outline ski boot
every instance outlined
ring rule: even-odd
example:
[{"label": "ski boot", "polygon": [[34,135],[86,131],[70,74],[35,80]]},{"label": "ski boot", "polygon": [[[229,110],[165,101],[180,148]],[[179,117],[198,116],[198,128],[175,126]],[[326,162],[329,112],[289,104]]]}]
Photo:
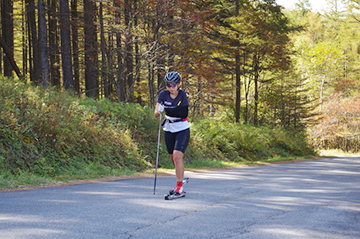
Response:
[{"label": "ski boot", "polygon": [[188,182],[189,178],[184,178],[184,180],[182,181],[177,182],[177,183],[176,187],[172,190],[170,190],[168,194],[164,195],[165,200],[169,200],[177,198],[185,197],[186,193],[183,188],[183,185]]}]

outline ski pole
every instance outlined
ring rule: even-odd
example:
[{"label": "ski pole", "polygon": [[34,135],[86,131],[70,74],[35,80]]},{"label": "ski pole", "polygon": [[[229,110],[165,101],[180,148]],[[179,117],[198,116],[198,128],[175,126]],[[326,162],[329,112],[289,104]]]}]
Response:
[{"label": "ski pole", "polygon": [[155,195],[156,186],[157,178],[157,170],[158,166],[159,152],[160,138],[161,126],[161,122],[162,114],[160,113],[159,125],[158,134],[157,150],[156,159],[155,173],[154,186],[154,190],[153,194]]}]

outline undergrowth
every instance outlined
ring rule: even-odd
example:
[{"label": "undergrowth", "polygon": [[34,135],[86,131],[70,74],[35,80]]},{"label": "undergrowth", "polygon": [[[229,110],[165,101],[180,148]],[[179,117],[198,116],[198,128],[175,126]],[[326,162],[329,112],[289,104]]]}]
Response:
[{"label": "undergrowth", "polygon": [[[48,184],[75,179],[86,179],[110,176],[128,175],[152,169],[155,165],[158,127],[158,119],[153,118],[153,109],[136,104],[115,103],[105,99],[98,101],[87,98],[80,98],[75,96],[70,92],[52,88],[45,89],[8,78],[0,78],[0,189],[31,185]],[[212,118],[213,119],[199,119],[191,124],[191,140],[184,159],[187,168],[218,168],[226,166],[232,166],[239,163],[251,163],[259,161],[268,161],[274,158],[288,159],[316,154],[307,146],[305,135],[295,135],[284,130],[240,124],[231,123]],[[160,156],[159,167],[167,169],[173,168],[168,159],[164,143],[162,138],[160,148]]]}]

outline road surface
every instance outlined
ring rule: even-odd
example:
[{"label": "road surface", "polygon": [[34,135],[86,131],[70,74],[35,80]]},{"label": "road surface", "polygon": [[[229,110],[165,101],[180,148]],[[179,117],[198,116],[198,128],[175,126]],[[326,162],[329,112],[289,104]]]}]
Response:
[{"label": "road surface", "polygon": [[289,239],[330,238],[351,239],[360,238],[360,157],[343,157],[339,158],[329,158],[289,163],[202,172],[185,172],[190,179],[185,188],[187,197],[165,202],[162,195],[174,186],[174,176],[158,177],[156,195],[153,195],[153,178],[130,179],[107,182],[99,182],[68,186],[43,188],[0,193],[0,239],[24,238],[69,239],[150,238],[214,238],[267,239],[284,238]]}]

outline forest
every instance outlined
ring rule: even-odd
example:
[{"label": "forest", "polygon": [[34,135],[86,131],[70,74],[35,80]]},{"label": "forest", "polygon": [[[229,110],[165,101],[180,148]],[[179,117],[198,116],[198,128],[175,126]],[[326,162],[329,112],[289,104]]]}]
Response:
[{"label": "forest", "polygon": [[312,145],[317,148],[339,148],[345,151],[360,152],[360,83],[359,79],[360,61],[360,0],[344,0],[340,9],[338,0],[328,0],[327,10],[322,13],[313,12],[309,0],[299,0],[294,9],[285,9],[272,0],[82,0],[1,0],[1,46],[0,71],[3,76],[18,78],[25,83],[45,87],[55,87],[71,92],[76,96],[127,104],[133,103],[152,108],[155,104],[157,95],[164,87],[163,78],[167,71],[179,71],[182,76],[182,87],[189,95],[191,119],[220,116],[231,122],[285,129],[295,133],[308,133]]}]

